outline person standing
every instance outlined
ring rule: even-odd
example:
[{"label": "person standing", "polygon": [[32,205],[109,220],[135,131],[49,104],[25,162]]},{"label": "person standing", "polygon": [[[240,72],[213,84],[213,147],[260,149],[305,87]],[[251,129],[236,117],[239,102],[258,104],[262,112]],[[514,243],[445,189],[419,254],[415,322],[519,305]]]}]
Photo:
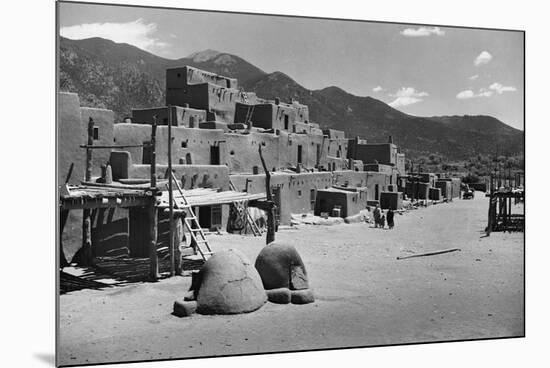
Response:
[{"label": "person standing", "polygon": [[379,205],[380,204],[376,204],[376,206],[373,212],[374,222],[375,224],[375,228],[379,227],[381,216],[381,211]]},{"label": "person standing", "polygon": [[390,208],[387,213],[387,221],[389,229],[393,229],[394,225],[394,211]]}]

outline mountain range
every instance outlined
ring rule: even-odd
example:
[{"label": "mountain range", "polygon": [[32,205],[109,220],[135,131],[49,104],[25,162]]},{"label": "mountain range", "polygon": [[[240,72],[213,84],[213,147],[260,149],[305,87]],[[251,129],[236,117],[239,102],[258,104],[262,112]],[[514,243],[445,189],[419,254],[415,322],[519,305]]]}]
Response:
[{"label": "mountain range", "polygon": [[317,122],[324,128],[332,128],[345,131],[348,137],[360,136],[370,142],[387,142],[390,135],[410,159],[433,154],[443,155],[448,160],[462,160],[478,154],[493,154],[497,151],[512,155],[522,154],[524,149],[524,132],[511,127],[491,116],[479,115],[418,117],[406,114],[377,99],[352,95],[340,88],[333,86],[318,90],[307,89],[282,72],[267,73],[237,56],[212,50],[201,51],[180,59],[168,59],[157,56],[128,44],[121,44],[101,38],[74,40],[60,37],[59,48],[59,90],[79,93],[82,105],[112,109],[119,120],[130,114],[132,108],[141,108],[163,106],[165,102],[165,70],[171,67],[188,65],[222,75],[236,78],[245,90],[254,92],[260,97],[270,99],[278,97],[283,101],[293,99],[309,106],[310,121]]}]

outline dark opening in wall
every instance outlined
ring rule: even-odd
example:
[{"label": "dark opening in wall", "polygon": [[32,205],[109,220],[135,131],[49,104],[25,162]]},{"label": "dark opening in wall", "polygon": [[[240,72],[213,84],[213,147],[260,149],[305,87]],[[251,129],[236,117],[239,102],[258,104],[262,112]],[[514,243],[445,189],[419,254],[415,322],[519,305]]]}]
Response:
[{"label": "dark opening in wall", "polygon": [[93,140],[99,140],[99,127],[94,127],[93,130]]},{"label": "dark opening in wall", "polygon": [[288,115],[285,114],[284,117],[284,129],[287,130],[288,130],[289,123],[289,119]]},{"label": "dark opening in wall", "polygon": [[233,151],[232,149],[230,152],[230,155],[234,155],[235,153],[234,149]]},{"label": "dark opening in wall", "polygon": [[187,148],[187,141],[182,141],[181,144],[182,149],[183,148]]},{"label": "dark opening in wall", "polygon": [[302,193],[302,191],[300,190],[298,190],[298,196],[301,197]]}]

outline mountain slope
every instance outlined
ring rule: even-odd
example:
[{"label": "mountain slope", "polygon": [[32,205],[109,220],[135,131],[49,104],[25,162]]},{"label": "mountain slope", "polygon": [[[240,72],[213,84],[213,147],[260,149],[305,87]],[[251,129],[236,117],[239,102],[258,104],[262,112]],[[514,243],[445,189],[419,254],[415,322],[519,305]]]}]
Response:
[{"label": "mountain slope", "polygon": [[354,96],[337,87],[328,87],[321,90],[310,91],[301,86],[283,73],[275,72],[258,79],[249,81],[244,88],[255,91],[260,96],[268,98],[279,97],[283,99],[294,98],[310,107],[310,119],[324,126],[343,130],[351,137],[359,135],[371,142],[387,142],[390,134],[409,156],[413,157],[435,153],[444,155],[451,159],[464,159],[480,153],[484,154],[495,153],[497,145],[510,153],[519,153],[523,151],[523,132],[509,126],[490,116],[415,117],[401,112],[374,98]]},{"label": "mountain slope", "polygon": [[79,93],[83,105],[102,107],[114,110],[118,120],[130,113],[130,109],[164,105],[165,75],[166,68],[187,65],[239,79],[239,83],[246,90],[253,91],[263,98],[281,97],[282,101],[293,98],[309,106],[311,121],[319,123],[323,127],[344,130],[349,137],[361,136],[371,142],[386,142],[390,134],[410,158],[433,153],[441,154],[452,160],[460,160],[479,154],[494,153],[498,144],[501,152],[512,154],[523,153],[523,132],[508,126],[491,116],[463,116],[417,117],[405,114],[374,98],[354,96],[337,87],[329,87],[319,90],[308,90],[283,73],[277,72],[268,74],[237,56],[212,50],[205,50],[174,61],[159,57],[127,44],[120,44],[100,38],[94,38],[77,41],[61,38],[60,47],[60,89]]}]

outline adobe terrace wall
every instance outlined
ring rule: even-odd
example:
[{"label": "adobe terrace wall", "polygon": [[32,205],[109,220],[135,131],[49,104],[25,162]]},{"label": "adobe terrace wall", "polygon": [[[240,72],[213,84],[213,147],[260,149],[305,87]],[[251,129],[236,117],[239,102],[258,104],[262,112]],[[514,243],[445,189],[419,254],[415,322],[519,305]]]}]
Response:
[{"label": "adobe terrace wall", "polygon": [[[172,127],[172,159],[175,164],[182,162],[187,163],[187,159],[191,157],[191,164],[211,164],[211,146],[219,146],[220,156],[219,160],[220,164],[224,164],[228,162],[226,155],[225,138],[223,130],[211,129],[198,129],[179,127]],[[151,126],[143,124],[116,124],[114,131],[116,143],[122,145],[130,145],[141,144],[150,141],[151,133]],[[158,126],[156,136],[156,158],[158,164],[167,164],[168,158],[168,126]],[[143,147],[129,148],[126,150],[131,153],[132,162],[139,164],[143,163]]]},{"label": "adobe terrace wall", "polygon": [[[94,125],[98,135],[98,139],[94,139],[93,144],[96,145],[113,145],[114,141],[114,133],[113,129],[114,125],[114,112],[110,110],[86,107],[81,107],[81,124],[83,133],[82,142],[81,144],[87,143],[87,135],[88,123],[90,116],[94,121]],[[101,176],[101,166],[108,163],[110,154],[110,150],[106,149],[94,149],[92,156],[92,176]],[[85,149],[81,148],[79,154],[81,157],[85,157]]]},{"label": "adobe terrace wall", "polygon": [[[171,113],[172,125],[193,128],[197,128],[201,122],[205,122],[207,120],[206,111],[197,109],[187,108],[179,106],[171,106]],[[168,125],[168,106],[164,107],[142,109],[132,109],[132,123],[137,124],[152,124],[153,116],[157,114],[157,125]]]},{"label": "adobe terrace wall", "polygon": [[84,135],[87,134],[87,124],[85,132],[82,126],[81,117],[80,103],[78,95],[74,93],[60,92],[58,96],[57,142],[57,159],[58,183],[63,184],[68,173],[71,163],[75,163],[69,184],[78,184],[85,176],[85,153],[79,146],[84,143]]},{"label": "adobe terrace wall", "polygon": [[[280,220],[281,224],[289,224],[291,219],[290,215],[293,213],[303,213],[312,212],[313,208],[311,196],[313,192],[313,202],[314,202],[317,189],[324,189],[330,187],[332,182],[332,177],[331,173],[327,172],[303,173],[299,174],[294,173],[274,172],[271,177],[271,187],[280,192]],[[249,193],[260,193],[265,192],[265,174],[256,175],[236,174],[229,177],[237,189],[241,191],[247,188]]]}]

